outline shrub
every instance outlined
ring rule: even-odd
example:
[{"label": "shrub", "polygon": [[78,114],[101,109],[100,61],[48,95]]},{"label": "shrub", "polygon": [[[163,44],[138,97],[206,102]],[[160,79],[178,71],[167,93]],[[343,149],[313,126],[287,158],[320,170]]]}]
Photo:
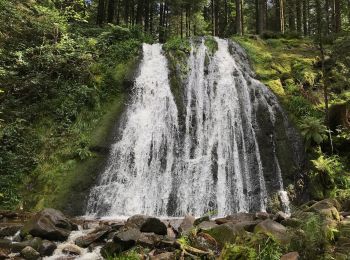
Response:
[{"label": "shrub", "polygon": [[306,148],[310,148],[311,145],[314,144],[320,145],[323,141],[327,139],[327,130],[326,126],[322,124],[322,123],[319,119],[311,117],[308,117],[304,118],[301,125],[300,126],[302,135],[303,135],[305,142]]}]

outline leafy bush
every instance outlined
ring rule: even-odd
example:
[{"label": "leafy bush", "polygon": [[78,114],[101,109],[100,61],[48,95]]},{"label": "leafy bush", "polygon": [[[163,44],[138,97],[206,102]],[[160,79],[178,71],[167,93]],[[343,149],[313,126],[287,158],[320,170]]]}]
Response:
[{"label": "leafy bush", "polygon": [[253,248],[246,246],[237,245],[231,244],[227,244],[224,248],[220,257],[220,259],[227,260],[253,260],[257,259],[257,254],[254,248]]},{"label": "leafy bush", "polygon": [[313,144],[317,144],[318,145],[322,143],[323,141],[327,139],[327,130],[326,126],[322,124],[322,123],[319,119],[311,117],[306,117],[300,126],[302,135],[303,135],[305,142],[306,148],[311,148],[309,147]]}]

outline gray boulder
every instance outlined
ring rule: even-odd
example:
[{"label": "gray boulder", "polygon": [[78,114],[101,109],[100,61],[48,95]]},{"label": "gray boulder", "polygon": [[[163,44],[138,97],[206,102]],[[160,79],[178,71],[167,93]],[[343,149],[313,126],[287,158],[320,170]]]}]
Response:
[{"label": "gray boulder", "polygon": [[104,238],[111,230],[112,229],[108,226],[99,226],[98,228],[86,235],[78,238],[75,240],[75,244],[79,246],[80,247],[86,248],[87,247],[94,242],[98,241]]},{"label": "gray boulder", "polygon": [[66,217],[60,211],[52,209],[44,209],[27,222],[21,231],[22,236],[25,236],[29,234],[36,237],[39,237],[53,241],[63,241],[67,239],[71,231],[77,229],[77,226],[73,223]]},{"label": "gray boulder", "polygon": [[163,222],[156,218],[149,218],[145,220],[140,229],[141,232],[150,233],[154,233],[160,235],[166,235],[167,233],[167,227]]},{"label": "gray boulder", "polygon": [[39,249],[39,252],[41,256],[51,256],[57,247],[55,243],[52,242],[47,240],[43,240],[41,245]]},{"label": "gray boulder", "polygon": [[288,244],[290,241],[290,237],[288,233],[287,232],[287,228],[282,225],[279,223],[269,219],[263,221],[256,226],[254,230],[255,233],[262,233],[273,238],[277,241],[282,244]]},{"label": "gray boulder", "polygon": [[21,256],[27,260],[36,260],[40,258],[40,253],[36,251],[36,250],[29,246],[25,247],[21,252]]}]

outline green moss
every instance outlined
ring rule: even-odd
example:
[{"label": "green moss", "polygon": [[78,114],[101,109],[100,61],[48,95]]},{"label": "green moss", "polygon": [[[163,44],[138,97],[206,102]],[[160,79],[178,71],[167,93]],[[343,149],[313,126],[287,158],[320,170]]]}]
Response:
[{"label": "green moss", "polygon": [[213,55],[218,49],[218,44],[216,40],[215,41],[214,37],[209,36],[205,38],[205,44],[210,54]]}]

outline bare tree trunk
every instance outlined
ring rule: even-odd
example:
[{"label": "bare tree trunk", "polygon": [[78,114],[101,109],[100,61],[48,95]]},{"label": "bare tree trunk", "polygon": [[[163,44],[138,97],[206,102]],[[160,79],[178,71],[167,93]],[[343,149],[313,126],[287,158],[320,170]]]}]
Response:
[{"label": "bare tree trunk", "polygon": [[335,32],[337,33],[341,32],[342,28],[341,10],[342,9],[341,0],[335,0]]},{"label": "bare tree trunk", "polygon": [[109,23],[113,23],[115,14],[115,0],[109,0],[108,3],[108,11],[107,22]]},{"label": "bare tree trunk", "polygon": [[97,23],[98,25],[102,25],[104,23],[105,19],[105,0],[99,0],[98,3],[97,19]]},{"label": "bare tree trunk", "polygon": [[234,1],[236,2],[236,33],[241,36],[242,35],[243,35],[242,17],[242,2],[243,1],[239,0]]},{"label": "bare tree trunk", "polygon": [[308,34],[308,19],[309,15],[308,4],[308,0],[303,0],[303,28],[304,36],[307,36]]},{"label": "bare tree trunk", "polygon": [[302,0],[296,0],[296,8],[297,24],[297,30],[298,34],[302,34]]}]

